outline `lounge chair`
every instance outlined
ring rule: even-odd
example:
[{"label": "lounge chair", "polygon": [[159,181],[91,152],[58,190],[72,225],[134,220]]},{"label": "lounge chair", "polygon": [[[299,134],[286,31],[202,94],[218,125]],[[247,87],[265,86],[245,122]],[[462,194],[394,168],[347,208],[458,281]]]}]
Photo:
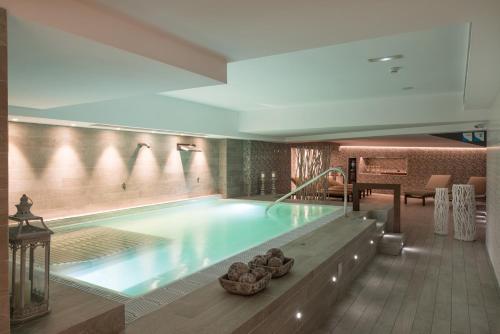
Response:
[{"label": "lounge chair", "polygon": [[432,175],[429,179],[424,189],[420,190],[408,191],[404,193],[404,201],[407,205],[407,198],[415,198],[422,199],[422,205],[425,206],[425,199],[429,197],[434,197],[436,188],[449,188],[451,181],[451,175]]},{"label": "lounge chair", "polygon": [[478,199],[485,199],[486,197],[486,177],[483,177],[473,176],[471,177],[470,177],[467,183],[467,184],[472,185],[474,186],[475,192],[475,198]]},{"label": "lounge chair", "polygon": [[[329,187],[328,185],[327,195],[330,197],[339,197],[343,199],[344,197],[344,184],[338,181],[334,176],[330,175],[329,177],[328,175],[328,181]],[[348,184],[347,187],[347,201],[352,201],[353,189],[353,188],[352,184]]]}]

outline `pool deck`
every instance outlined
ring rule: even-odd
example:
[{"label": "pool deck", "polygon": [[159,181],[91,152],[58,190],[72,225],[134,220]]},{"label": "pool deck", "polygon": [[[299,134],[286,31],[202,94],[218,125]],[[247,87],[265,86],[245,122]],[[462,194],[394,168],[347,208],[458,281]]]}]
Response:
[{"label": "pool deck", "polygon": [[[232,295],[224,291],[216,280],[217,275],[207,284],[183,296],[169,304],[148,311],[146,315],[128,324],[126,308],[122,301],[113,300],[55,281],[51,281],[51,313],[45,317],[12,328],[12,333],[141,333],[268,333],[269,331],[279,333],[306,333],[314,329],[313,325],[320,322],[323,314],[322,309],[326,309],[345,293],[350,283],[369,263],[376,252],[376,245],[370,245],[368,241],[377,239],[380,234],[380,227],[375,221],[384,221],[387,206],[382,208],[370,206],[374,211],[351,212],[348,217],[330,218],[321,226],[281,247],[287,256],[295,257],[295,265],[291,273],[284,277],[273,281],[266,290],[252,297],[244,297]],[[257,196],[249,199],[272,201],[272,196]],[[299,309],[304,315],[302,321],[297,321],[294,316]],[[333,274],[339,276],[338,282],[332,285],[331,278]],[[353,254],[359,254],[360,260],[353,260]],[[343,204],[329,201],[320,204]],[[367,216],[369,220],[362,220],[362,216]],[[339,273],[339,264],[344,266]],[[382,215],[374,214],[378,210]]]},{"label": "pool deck", "polygon": [[[374,219],[362,220],[363,212],[357,212],[341,218],[291,242],[282,247],[285,255],[295,258],[295,265],[291,273],[284,277],[272,281],[268,288],[255,296],[247,297],[232,295],[223,290],[217,281],[200,288],[176,301],[129,324],[125,332],[129,334],[138,333],[221,333],[286,333],[307,332],[313,328],[306,327],[319,322],[324,306],[333,304],[337,297],[345,291],[348,285],[371,260],[376,252],[376,245],[370,245],[369,240],[377,238],[378,233]],[[333,274],[339,275],[339,280],[335,284],[330,280]],[[295,319],[295,313],[300,310],[304,317],[300,320]],[[353,260],[353,254],[358,254],[360,260]],[[338,271],[340,262],[342,267],[342,277]]]},{"label": "pool deck", "polygon": [[51,282],[50,291],[50,303],[51,311],[47,316],[19,325],[13,326],[11,329],[12,334],[16,334],[37,333],[41,334],[66,333],[70,334],[79,333],[119,333],[123,331],[125,326],[125,322],[124,305],[59,283],[55,282]]}]

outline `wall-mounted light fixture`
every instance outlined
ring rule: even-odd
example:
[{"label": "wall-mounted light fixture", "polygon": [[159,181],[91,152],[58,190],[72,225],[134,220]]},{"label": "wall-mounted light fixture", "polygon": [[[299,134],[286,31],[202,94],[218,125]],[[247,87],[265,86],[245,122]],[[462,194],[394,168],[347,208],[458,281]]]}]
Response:
[{"label": "wall-mounted light fixture", "polygon": [[201,149],[197,148],[198,147],[194,144],[184,144],[178,143],[177,146],[177,150],[180,151],[188,151],[197,152],[201,152]]},{"label": "wall-mounted light fixture", "polygon": [[149,144],[145,143],[138,143],[137,145],[138,149],[139,149],[143,147],[151,148],[151,146]]},{"label": "wall-mounted light fixture", "polygon": [[403,55],[399,54],[396,55],[388,56],[379,57],[375,58],[371,58],[367,60],[370,62],[385,62],[389,61],[403,58]]}]

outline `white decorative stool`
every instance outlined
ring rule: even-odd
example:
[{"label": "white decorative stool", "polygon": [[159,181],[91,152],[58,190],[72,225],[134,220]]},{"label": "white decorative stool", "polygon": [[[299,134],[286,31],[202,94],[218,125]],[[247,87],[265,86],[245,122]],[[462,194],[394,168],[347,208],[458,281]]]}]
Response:
[{"label": "white decorative stool", "polygon": [[448,235],[449,206],[449,199],[448,188],[436,188],[434,204],[434,233],[442,235]]},{"label": "white decorative stool", "polygon": [[475,198],[475,193],[473,185],[467,185],[463,184],[461,185],[453,185],[452,190],[453,215],[454,223],[454,238],[459,240],[470,241],[475,240],[476,229],[475,220],[475,213],[476,209]]}]

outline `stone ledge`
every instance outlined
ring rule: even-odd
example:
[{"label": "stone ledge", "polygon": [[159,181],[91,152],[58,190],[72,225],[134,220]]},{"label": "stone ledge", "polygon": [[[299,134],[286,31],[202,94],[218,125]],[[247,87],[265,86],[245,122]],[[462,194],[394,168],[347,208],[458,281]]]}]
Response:
[{"label": "stone ledge", "polygon": [[[311,332],[313,325],[318,324],[322,318],[326,316],[327,306],[332,305],[339,296],[346,292],[348,285],[371,260],[376,253],[376,244],[371,244],[370,240],[377,240],[375,220],[362,220],[363,212],[350,214],[348,218],[339,218],[320,228],[282,247],[286,255],[295,258],[295,266],[289,275],[272,281],[269,287],[261,293],[250,297],[232,295],[224,291],[216,281],[130,324],[125,333],[221,333],[266,333],[270,332],[283,333]],[[335,284],[331,281],[332,275],[338,274],[339,263],[342,263],[342,274]],[[300,310],[304,317],[300,320],[295,319],[295,314]],[[353,254],[358,254],[358,260],[354,259]]]},{"label": "stone ledge", "polygon": [[12,334],[23,334],[32,333],[55,334],[63,333],[67,334],[84,333],[102,334],[123,332],[125,325],[124,305],[92,294],[51,281],[51,298],[50,303],[51,311],[47,316],[19,325],[13,326],[11,329]]}]

